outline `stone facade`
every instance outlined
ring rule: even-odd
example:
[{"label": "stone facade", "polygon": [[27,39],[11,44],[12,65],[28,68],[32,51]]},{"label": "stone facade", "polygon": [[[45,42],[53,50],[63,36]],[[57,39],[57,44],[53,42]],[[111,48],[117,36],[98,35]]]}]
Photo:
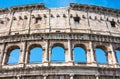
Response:
[{"label": "stone facade", "polygon": [[[0,64],[0,79],[120,79],[120,65],[117,60],[115,53],[115,49],[119,49],[120,47],[120,15],[120,11],[108,8],[78,4],[70,4],[70,6],[65,8],[55,8],[51,9],[47,8],[42,4],[36,4],[34,5],[28,5],[24,6],[12,7],[10,10],[6,9],[0,9]],[[58,62],[51,62],[50,59],[52,47],[58,45],[62,45],[65,50],[65,62],[60,63]],[[29,51],[31,48],[37,46],[35,45],[41,46],[43,50],[43,56],[42,61],[41,63],[37,63],[31,64],[28,62],[29,56]],[[73,60],[73,53],[72,55],[73,50],[76,45],[82,45],[85,49],[87,58],[87,62],[85,63],[75,63]],[[106,55],[107,56],[108,64],[98,64],[96,61],[95,55],[95,51],[94,51],[97,46],[101,47],[101,48],[105,49]],[[7,63],[10,51],[15,48],[20,48],[20,51],[19,64],[13,65],[8,65]]]}]

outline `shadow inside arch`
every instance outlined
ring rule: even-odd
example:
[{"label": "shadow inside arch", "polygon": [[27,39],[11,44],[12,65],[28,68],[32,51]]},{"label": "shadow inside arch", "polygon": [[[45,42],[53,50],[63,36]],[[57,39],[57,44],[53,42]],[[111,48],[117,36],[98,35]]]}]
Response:
[{"label": "shadow inside arch", "polygon": [[7,52],[8,54],[7,58],[7,62],[5,62],[9,65],[18,64],[19,62],[20,50],[21,49],[17,46],[12,46],[14,47],[9,48]]}]

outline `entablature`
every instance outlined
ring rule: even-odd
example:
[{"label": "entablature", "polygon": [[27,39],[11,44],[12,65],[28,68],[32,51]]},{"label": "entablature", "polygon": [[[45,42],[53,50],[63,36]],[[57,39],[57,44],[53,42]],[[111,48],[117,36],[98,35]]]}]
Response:
[{"label": "entablature", "polygon": [[92,5],[82,4],[71,3],[70,5],[70,9],[77,10],[81,10],[91,12],[98,13],[101,12],[99,13],[110,15],[108,14],[119,16],[120,14],[120,10],[109,8],[104,8],[106,7]]},{"label": "entablature", "polygon": [[7,8],[3,8],[1,9],[0,10],[0,16],[2,14],[6,14],[10,12]]},{"label": "entablature", "polygon": [[10,8],[12,9],[10,9],[12,12],[25,11],[38,10],[40,10],[47,9],[44,4],[40,3],[42,4],[34,4],[22,6],[15,6]]},{"label": "entablature", "polygon": [[1,69],[0,76],[1,77],[6,76],[4,77],[9,76],[13,76],[14,73],[14,76],[19,74],[19,75],[24,76],[24,75],[28,76],[33,74],[36,75],[43,75],[44,72],[44,74],[53,75],[66,75],[64,74],[68,75],[72,75],[70,74],[77,75],[75,74],[80,75],[92,75],[107,76],[114,76],[112,75],[116,76],[120,76],[119,73],[120,75],[120,69],[110,68],[104,68],[90,67],[85,68],[87,67],[70,66],[66,66],[60,67],[62,66],[54,67],[51,66],[47,67],[39,67],[35,66],[37,67],[25,68],[24,67],[22,68],[6,69]]},{"label": "entablature", "polygon": [[7,42],[9,43],[12,42],[27,41],[42,40],[78,40],[83,41],[81,40],[86,41],[90,41],[103,42],[116,43],[120,43],[120,37],[116,37],[108,35],[107,37],[107,35],[103,35],[91,34],[84,34],[80,33],[82,34],[78,33],[40,33],[42,34],[37,33],[39,34],[34,34],[28,35],[30,34],[20,35],[12,35],[8,36],[0,37],[0,42],[1,44]]}]

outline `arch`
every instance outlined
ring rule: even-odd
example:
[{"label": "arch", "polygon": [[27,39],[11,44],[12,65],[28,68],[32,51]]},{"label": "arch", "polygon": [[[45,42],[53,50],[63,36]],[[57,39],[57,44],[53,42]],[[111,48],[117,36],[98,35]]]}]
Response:
[{"label": "arch", "polygon": [[96,62],[99,64],[108,64],[108,61],[106,51],[107,50],[105,46],[96,46],[95,50],[95,54]]},{"label": "arch", "polygon": [[5,64],[10,64],[8,65],[13,64],[18,64],[19,62],[20,51],[20,47],[16,45],[12,46],[11,46],[7,49],[7,53],[6,60]]},{"label": "arch", "polygon": [[30,45],[30,46],[28,50],[29,50],[29,54],[28,61],[30,63],[37,63],[42,62],[42,58],[43,50],[41,46],[42,45],[37,44],[34,44]]},{"label": "arch", "polygon": [[58,46],[63,47],[61,48],[66,48],[63,46],[65,45],[60,43],[56,43],[52,45],[52,48]]},{"label": "arch", "polygon": [[75,45],[73,51],[73,58],[74,62],[79,62],[86,63],[87,61],[86,53],[86,49],[84,45],[82,44],[78,45]]},{"label": "arch", "polygon": [[54,44],[51,51],[51,62],[65,62],[65,52],[64,48],[62,44]]},{"label": "arch", "polygon": [[118,64],[120,64],[120,48],[119,48],[115,50],[115,53]]}]

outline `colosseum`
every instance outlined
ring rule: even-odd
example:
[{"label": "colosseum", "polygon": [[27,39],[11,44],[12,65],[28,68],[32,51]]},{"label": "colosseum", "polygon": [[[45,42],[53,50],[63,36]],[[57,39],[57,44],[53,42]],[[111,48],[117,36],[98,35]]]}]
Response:
[{"label": "colosseum", "polygon": [[[71,3],[70,6],[62,8],[48,8],[43,4],[35,4],[11,7],[10,9],[5,8],[1,9],[0,10],[0,79],[120,79],[120,57],[118,53],[117,55],[116,50],[120,52],[120,10],[91,5],[79,4]],[[30,60],[31,50],[36,47],[38,47],[42,49],[41,60],[40,62],[32,63]],[[58,47],[56,46],[63,48],[63,54],[61,55],[64,55],[63,61],[52,61],[52,57],[54,54],[52,51],[53,48]],[[83,62],[76,62],[75,59],[76,55],[74,53],[74,49],[77,47],[84,48],[85,52],[85,57],[83,57],[87,60]],[[16,49],[19,49],[20,51],[18,62],[19,63],[13,64],[9,64],[9,60],[10,62],[11,52]],[[97,62],[98,57],[96,53],[96,48],[98,48],[104,51],[105,58],[107,63],[102,63],[98,61]]]}]

